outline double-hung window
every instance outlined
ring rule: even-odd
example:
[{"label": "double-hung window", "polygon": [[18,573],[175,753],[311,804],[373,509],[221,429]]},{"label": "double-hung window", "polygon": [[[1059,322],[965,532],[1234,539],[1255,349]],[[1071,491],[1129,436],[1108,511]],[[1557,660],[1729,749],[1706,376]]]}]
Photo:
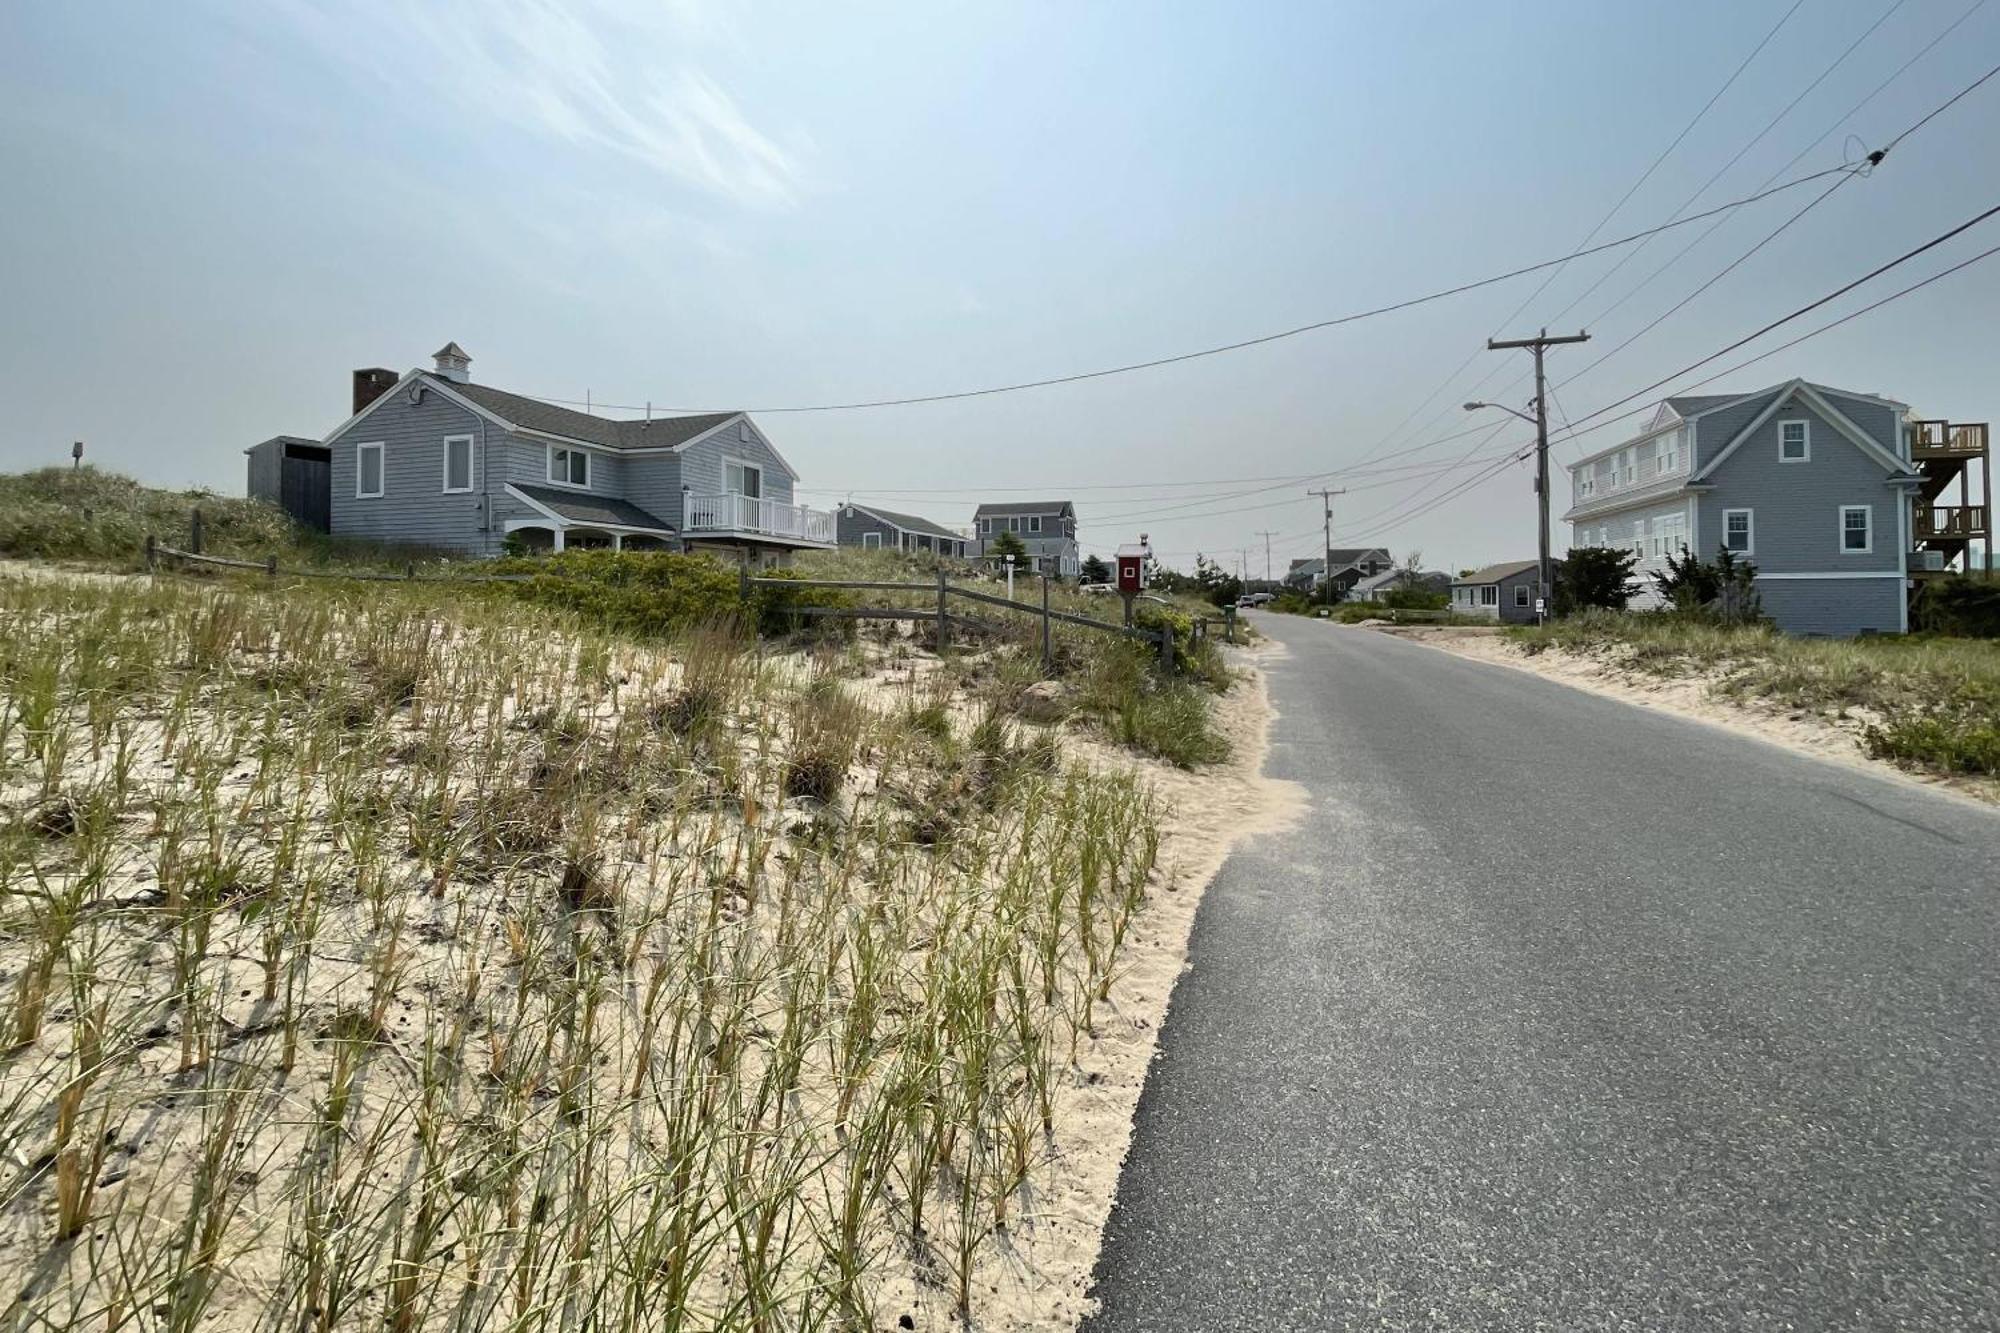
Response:
[{"label": "double-hung window", "polygon": [[1039,533],[1041,529],[1042,518],[1038,515],[1032,516],[1028,519],[1029,526],[1028,530],[1032,533]]},{"label": "double-hung window", "polygon": [[1802,419],[1784,420],[1779,423],[1780,445],[1780,462],[1808,462],[1810,457],[1809,422]]},{"label": "double-hung window", "polygon": [[882,544],[882,533],[875,531],[869,531],[862,534],[862,546],[867,549],[879,549]]},{"label": "double-hung window", "polygon": [[1750,509],[1724,509],[1723,514],[1724,537],[1723,541],[1724,547],[1733,553],[1748,555],[1754,553],[1754,511]]},{"label": "double-hung window", "polygon": [[444,493],[464,493],[473,490],[473,437],[469,435],[445,437],[443,441],[443,468],[442,489]]},{"label": "double-hung window", "polygon": [[356,459],[356,498],[381,498],[385,492],[385,445],[382,441],[357,444]]},{"label": "double-hung window", "polygon": [[1872,552],[1872,507],[1867,505],[1850,505],[1840,507],[1840,551],[1844,554],[1866,554]]},{"label": "double-hung window", "polygon": [[1498,602],[1498,590],[1497,585],[1489,584],[1480,586],[1480,599],[1482,605],[1497,606]]},{"label": "double-hung window", "polygon": [[553,483],[579,488],[588,488],[590,481],[590,458],[588,453],[582,450],[551,446],[548,455],[548,480]]},{"label": "double-hung window", "polygon": [[751,498],[761,498],[761,469],[754,465],[734,460],[726,460],[724,465],[725,479],[725,489],[731,493]]},{"label": "double-hung window", "polygon": [[1514,589],[1514,604],[1516,608],[1527,608],[1530,604],[1530,590],[1526,584],[1517,584]]}]

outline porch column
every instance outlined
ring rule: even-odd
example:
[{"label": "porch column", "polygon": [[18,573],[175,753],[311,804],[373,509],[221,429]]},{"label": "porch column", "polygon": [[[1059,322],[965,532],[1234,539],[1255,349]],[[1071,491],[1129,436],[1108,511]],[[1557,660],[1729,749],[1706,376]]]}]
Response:
[{"label": "porch column", "polygon": [[614,552],[622,551],[622,533],[614,532],[612,536]]},{"label": "porch column", "polygon": [[554,552],[562,552],[565,548],[565,528],[561,525],[556,525],[553,529],[553,543],[552,548]]}]

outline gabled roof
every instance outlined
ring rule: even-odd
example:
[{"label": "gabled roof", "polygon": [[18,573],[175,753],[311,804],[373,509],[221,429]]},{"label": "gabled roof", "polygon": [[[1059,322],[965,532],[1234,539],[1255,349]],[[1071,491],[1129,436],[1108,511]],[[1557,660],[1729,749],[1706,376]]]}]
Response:
[{"label": "gabled roof", "polygon": [[1061,514],[1074,512],[1073,503],[1067,499],[1029,502],[997,502],[980,504],[975,511],[975,517],[995,515]]},{"label": "gabled roof", "polygon": [[964,534],[956,532],[918,516],[889,511],[872,506],[850,502],[842,507],[866,514],[890,526],[909,532],[957,541],[965,540]]},{"label": "gabled roof", "polygon": [[601,417],[480,384],[468,382],[451,384],[450,390],[493,411],[513,426],[562,436],[615,449],[670,448],[684,444],[742,415],[736,412],[727,412],[633,420]]},{"label": "gabled roof", "polygon": [[1684,419],[1736,401],[1750,395],[1736,394],[1716,395],[1682,395],[1670,397],[1663,401],[1678,415]]},{"label": "gabled roof", "polygon": [[1819,387],[1800,379],[1795,379],[1777,387],[1766,406],[1740,430],[1689,479],[1692,484],[1707,478],[1757,430],[1778,413],[1785,404],[1796,399],[1802,401],[1834,427],[1835,431],[1895,477],[1914,478],[1918,475],[1910,465],[1880,445],[1833,404]]},{"label": "gabled roof", "polygon": [[637,505],[623,499],[516,482],[507,487],[535,507],[566,522],[609,525],[616,527],[644,529],[670,535],[674,533],[673,526]]},{"label": "gabled roof", "polygon": [[1454,579],[1453,586],[1495,584],[1528,571],[1539,569],[1539,560],[1526,560],[1493,564]]},{"label": "gabled roof", "polygon": [[1392,569],[1362,578],[1351,589],[1352,594],[1364,594],[1388,587],[1397,585],[1404,577],[1404,572]]}]

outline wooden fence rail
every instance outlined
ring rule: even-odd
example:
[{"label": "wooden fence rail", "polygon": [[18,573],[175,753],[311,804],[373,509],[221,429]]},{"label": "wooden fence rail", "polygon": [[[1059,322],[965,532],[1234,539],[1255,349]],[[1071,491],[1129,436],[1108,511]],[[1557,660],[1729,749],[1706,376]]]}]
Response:
[{"label": "wooden fence rail", "polygon": [[[740,574],[740,594],[746,602],[757,588],[893,591],[936,597],[935,609],[918,610],[883,607],[799,607],[797,615],[936,623],[940,650],[948,644],[951,624],[955,621],[969,625],[985,623],[950,611],[950,599],[999,608],[1040,620],[1044,669],[1052,666],[1054,625],[1058,623],[1145,642],[1156,647],[1163,669],[1173,669],[1173,631],[1169,626],[1155,630],[1122,625],[1052,608],[1049,603],[1049,580],[1043,576],[1039,605],[950,583],[942,569],[935,584],[752,576],[745,565]],[[1233,612],[1224,613],[1225,637],[1234,642]],[[1198,621],[1197,634],[1206,630],[1207,621]]]}]

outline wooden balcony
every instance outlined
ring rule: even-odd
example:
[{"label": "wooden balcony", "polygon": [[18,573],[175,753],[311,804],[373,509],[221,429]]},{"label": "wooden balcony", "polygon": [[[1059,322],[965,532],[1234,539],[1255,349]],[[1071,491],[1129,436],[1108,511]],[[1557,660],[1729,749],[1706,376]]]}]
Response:
[{"label": "wooden balcony", "polygon": [[1914,509],[1912,538],[1916,541],[1942,540],[1961,541],[1973,538],[1984,538],[1988,532],[1987,506],[1983,504],[1948,506],[1919,504]]},{"label": "wooden balcony", "polygon": [[1912,445],[1912,461],[1919,462],[1938,460],[1966,460],[1982,456],[1988,451],[1989,435],[1987,423],[1954,423],[1944,420],[1919,420],[1913,423]]}]

